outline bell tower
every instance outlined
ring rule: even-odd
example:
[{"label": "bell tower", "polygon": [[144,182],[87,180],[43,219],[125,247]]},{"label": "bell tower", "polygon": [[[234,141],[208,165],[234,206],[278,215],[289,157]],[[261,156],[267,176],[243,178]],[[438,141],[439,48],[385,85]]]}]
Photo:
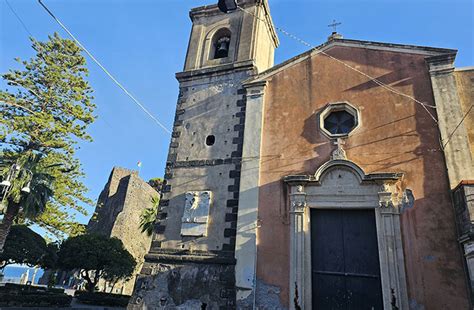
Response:
[{"label": "bell tower", "polygon": [[185,72],[204,68],[217,67],[226,64],[243,65],[247,62],[251,61],[259,73],[273,66],[274,50],[278,45],[278,41],[271,18],[267,0],[243,0],[238,2],[238,9],[231,13],[223,13],[214,5],[195,8],[190,11],[190,17],[193,23],[186,59],[184,68]]},{"label": "bell tower", "polygon": [[239,0],[238,9],[230,13],[222,13],[215,4],[191,9],[190,14],[192,28],[183,71],[175,74],[180,86],[172,135],[165,171],[166,184],[163,189],[152,245],[136,283],[128,309],[137,309],[181,306],[196,309],[236,308],[235,253],[239,199],[240,178],[246,109],[246,91],[242,85],[243,81],[273,66],[274,50],[279,44],[271,18],[267,0]]}]

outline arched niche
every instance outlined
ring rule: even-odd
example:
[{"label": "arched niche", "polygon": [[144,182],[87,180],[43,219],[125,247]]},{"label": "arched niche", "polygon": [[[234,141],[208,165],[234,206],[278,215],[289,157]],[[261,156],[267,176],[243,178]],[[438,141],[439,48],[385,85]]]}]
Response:
[{"label": "arched niche", "polygon": [[[235,29],[230,24],[226,23],[222,23],[217,25],[216,25],[206,33],[202,42],[203,46],[201,50],[202,50],[202,54],[200,55],[202,67],[212,66],[229,63],[235,61],[236,49],[238,33],[236,33]],[[219,40],[223,40],[227,41],[228,47],[228,52],[226,57],[216,58],[216,48]]]},{"label": "arched niche", "polygon": [[231,31],[227,28],[220,28],[214,35],[211,42],[210,50],[209,59],[216,59],[225,58],[229,57],[230,49],[231,35]]}]

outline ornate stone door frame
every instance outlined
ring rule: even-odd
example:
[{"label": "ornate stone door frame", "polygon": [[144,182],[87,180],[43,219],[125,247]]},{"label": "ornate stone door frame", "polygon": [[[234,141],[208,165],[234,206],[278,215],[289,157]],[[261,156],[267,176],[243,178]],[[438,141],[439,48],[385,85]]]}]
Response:
[{"label": "ornate stone door frame", "polygon": [[392,309],[391,304],[393,297],[399,309],[408,309],[408,302],[404,258],[401,236],[399,213],[399,208],[405,196],[396,190],[395,184],[402,177],[402,173],[365,174],[361,168],[351,161],[340,159],[328,161],[319,168],[314,175],[296,175],[284,177],[284,181],[289,185],[290,201],[291,234],[290,245],[290,309],[295,309],[295,296],[301,309],[311,309],[312,282],[311,255],[310,208],[316,208],[329,209],[333,208],[356,209],[374,209],[375,213],[380,265],[381,279],[384,309]]}]

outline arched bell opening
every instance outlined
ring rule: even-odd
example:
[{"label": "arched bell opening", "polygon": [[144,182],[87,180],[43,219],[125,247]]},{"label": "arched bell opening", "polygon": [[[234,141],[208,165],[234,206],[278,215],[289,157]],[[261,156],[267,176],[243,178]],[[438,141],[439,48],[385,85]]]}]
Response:
[{"label": "arched bell opening", "polygon": [[229,56],[230,43],[231,39],[231,34],[230,30],[226,28],[222,28],[216,32],[212,40],[211,57],[211,59],[218,59],[225,58]]}]

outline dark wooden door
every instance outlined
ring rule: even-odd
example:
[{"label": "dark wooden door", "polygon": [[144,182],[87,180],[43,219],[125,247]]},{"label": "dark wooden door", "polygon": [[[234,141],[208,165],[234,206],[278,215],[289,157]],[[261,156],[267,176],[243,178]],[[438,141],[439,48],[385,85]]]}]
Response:
[{"label": "dark wooden door", "polygon": [[322,210],[312,209],[311,215],[312,273],[312,301],[313,309],[342,309],[346,310],[353,309],[383,309],[377,237],[374,210]]}]

